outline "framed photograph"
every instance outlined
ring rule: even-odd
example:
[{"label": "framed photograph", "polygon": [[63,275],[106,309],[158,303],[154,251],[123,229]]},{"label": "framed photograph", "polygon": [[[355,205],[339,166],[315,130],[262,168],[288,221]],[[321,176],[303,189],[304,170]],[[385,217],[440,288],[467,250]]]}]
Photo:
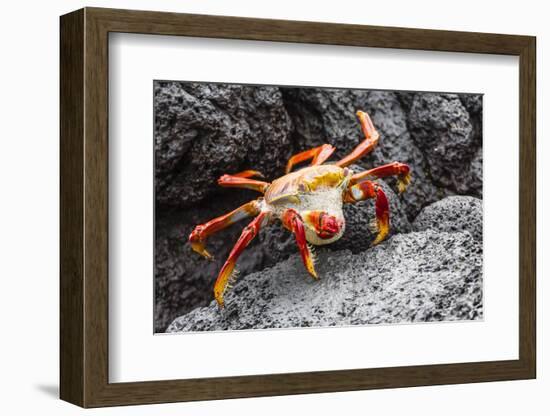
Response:
[{"label": "framed photograph", "polygon": [[92,407],[525,379],[536,378],[535,173],[535,37],[91,8],[61,16],[61,334],[61,399],[85,407]]}]

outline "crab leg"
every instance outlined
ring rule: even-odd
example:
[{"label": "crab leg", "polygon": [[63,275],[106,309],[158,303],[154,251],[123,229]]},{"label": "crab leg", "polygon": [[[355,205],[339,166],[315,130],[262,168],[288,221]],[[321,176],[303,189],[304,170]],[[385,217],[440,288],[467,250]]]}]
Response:
[{"label": "crab leg", "polygon": [[364,180],[382,178],[390,176],[397,175],[398,179],[398,189],[400,193],[404,192],[411,179],[410,169],[408,165],[398,162],[394,162],[362,172],[356,174],[352,176],[350,183],[355,184]]},{"label": "crab leg", "polygon": [[189,236],[189,241],[193,250],[205,257],[211,259],[212,255],[205,249],[206,238],[211,235],[245,218],[254,216],[260,213],[261,205],[260,200],[255,200],[247,203],[234,210],[229,213],[213,219],[206,223],[196,226]]},{"label": "crab leg", "polygon": [[367,199],[376,198],[375,206],[376,218],[376,228],[378,233],[372,244],[375,245],[384,240],[389,232],[389,222],[390,218],[389,211],[389,204],[386,196],[380,185],[370,181],[366,180],[350,187],[349,187],[344,197],[344,202],[355,203]]},{"label": "crab leg", "polygon": [[320,146],[297,154],[291,157],[288,161],[286,168],[286,173],[288,173],[292,170],[293,166],[297,164],[307,160],[312,159],[311,166],[319,165],[326,161],[335,150],[333,146],[329,144],[324,144]]},{"label": "crab leg", "polygon": [[246,170],[244,171],[230,175],[233,176],[237,177],[246,178],[257,177],[264,178],[264,176],[261,172],[254,170]]},{"label": "crab leg", "polygon": [[251,189],[259,192],[264,193],[269,185],[269,183],[248,178],[251,176],[256,176],[260,172],[252,171],[245,171],[235,175],[230,175],[226,174],[221,176],[218,180],[218,184],[223,187],[231,187]]},{"label": "crab leg", "polygon": [[235,265],[239,256],[248,245],[253,238],[257,235],[261,227],[266,224],[269,218],[269,213],[265,211],[259,213],[257,217],[253,219],[251,223],[247,225],[230,253],[228,258],[221,269],[214,286],[214,293],[216,301],[220,307],[224,307],[224,294],[227,289],[235,278]]},{"label": "crab leg", "polygon": [[299,250],[304,264],[307,270],[313,278],[318,278],[317,274],[314,268],[314,259],[311,250],[307,243],[305,233],[304,224],[302,219],[296,211],[292,209],[288,209],[283,212],[282,219],[283,225],[288,229],[294,233]]},{"label": "crab leg", "polygon": [[357,111],[356,114],[360,122],[361,128],[365,138],[351,153],[339,161],[335,163],[337,166],[344,167],[353,163],[373,150],[377,143],[379,138],[379,134],[375,128],[368,114],[362,111]]}]

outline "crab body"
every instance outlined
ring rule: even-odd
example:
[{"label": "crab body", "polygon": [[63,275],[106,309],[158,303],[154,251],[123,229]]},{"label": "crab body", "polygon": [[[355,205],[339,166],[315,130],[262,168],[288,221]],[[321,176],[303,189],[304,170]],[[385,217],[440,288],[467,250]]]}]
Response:
[{"label": "crab body", "polygon": [[[352,174],[351,170],[333,165],[320,165],[316,166],[310,166],[283,176],[276,180],[267,188],[264,198],[265,210],[271,212],[284,223],[285,213],[291,210],[297,213],[305,222],[305,235],[307,242],[316,245],[322,245],[329,244],[339,239],[345,231],[345,220],[343,212],[343,196]],[[323,223],[334,223],[333,230],[321,227]]]},{"label": "crab body", "polygon": [[[406,164],[395,162],[355,174],[347,166],[371,151],[376,146],[379,136],[367,113],[359,111],[357,113],[365,139],[347,156],[331,165],[324,163],[336,149],[330,145],[326,144],[293,156],[288,162],[285,175],[270,183],[250,178],[263,176],[260,172],[249,170],[231,175],[224,175],[217,181],[221,186],[253,189],[263,194],[263,196],[244,205],[227,214],[195,227],[189,237],[192,249],[207,258],[213,257],[206,251],[205,243],[208,236],[244,218],[255,217],[245,228],[219,273],[214,288],[214,296],[221,308],[224,304],[224,294],[236,277],[236,262],[241,253],[264,225],[279,220],[286,229],[294,234],[304,265],[312,277],[318,278],[315,270],[313,253],[310,245],[326,245],[338,240],[345,233],[344,203],[355,203],[368,199],[375,199],[375,223],[378,235],[372,244],[379,244],[389,233],[390,221],[389,204],[381,186],[374,179],[397,175],[399,192],[403,192],[410,181],[410,169]],[[292,172],[294,165],[311,159],[310,166]]]}]

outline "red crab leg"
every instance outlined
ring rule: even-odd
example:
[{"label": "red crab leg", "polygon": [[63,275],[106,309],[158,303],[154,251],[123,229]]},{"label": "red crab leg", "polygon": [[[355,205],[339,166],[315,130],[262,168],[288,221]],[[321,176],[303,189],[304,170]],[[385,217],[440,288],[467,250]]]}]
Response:
[{"label": "red crab leg", "polygon": [[366,180],[350,187],[349,187],[344,197],[344,201],[352,203],[367,199],[376,198],[375,206],[376,218],[376,224],[378,232],[377,236],[372,244],[375,245],[379,243],[385,239],[389,232],[389,223],[390,219],[389,208],[389,204],[386,196],[380,185],[370,181]]},{"label": "red crab leg", "polygon": [[236,262],[243,250],[247,247],[250,242],[258,233],[261,227],[266,224],[269,217],[269,213],[265,211],[259,213],[257,217],[252,220],[250,224],[246,226],[219,273],[214,286],[214,295],[217,302],[220,307],[224,307],[224,295],[225,291],[231,284],[235,277],[234,272]]},{"label": "red crab leg", "polygon": [[337,166],[344,167],[353,163],[373,150],[377,143],[379,138],[379,134],[375,128],[368,114],[362,111],[357,111],[356,114],[360,122],[361,128],[365,138],[351,153],[339,161],[335,163]]},{"label": "red crab leg", "polygon": [[297,164],[307,160],[312,159],[311,166],[319,165],[326,161],[335,150],[333,146],[329,144],[324,144],[320,146],[297,154],[291,157],[288,161],[286,168],[286,173],[288,173],[292,170],[293,166]]},{"label": "red crab leg", "polygon": [[317,274],[314,268],[314,259],[306,240],[305,231],[303,221],[299,214],[294,209],[287,209],[282,216],[283,225],[288,229],[294,233],[299,250],[304,264],[307,270],[313,278],[318,278]]},{"label": "red crab leg", "polygon": [[211,235],[245,218],[257,215],[260,211],[260,204],[258,200],[254,200],[247,203],[234,210],[229,213],[213,219],[206,223],[196,226],[189,236],[189,241],[193,250],[205,257],[211,259],[212,255],[205,249],[206,238]]},{"label": "red crab leg", "polygon": [[398,179],[398,189],[401,194],[404,191],[410,182],[411,178],[410,167],[406,164],[398,162],[394,162],[352,175],[350,184],[355,184],[367,179],[374,179],[397,175]]},{"label": "red crab leg", "polygon": [[222,176],[218,179],[218,184],[223,187],[231,187],[251,189],[259,192],[264,193],[269,185],[269,183],[262,181],[251,179],[245,176],[236,176],[239,175],[248,174],[256,171],[246,171],[236,175],[230,175],[226,174]]}]

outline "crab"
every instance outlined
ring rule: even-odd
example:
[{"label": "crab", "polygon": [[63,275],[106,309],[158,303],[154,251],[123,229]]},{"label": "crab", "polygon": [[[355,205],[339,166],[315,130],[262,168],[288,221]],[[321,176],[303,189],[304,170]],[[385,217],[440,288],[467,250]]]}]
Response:
[{"label": "crab", "polygon": [[[264,178],[260,171],[248,170],[231,175],[225,174],[217,180],[222,187],[245,188],[259,192],[264,196],[249,202],[226,214],[195,227],[189,236],[188,240],[193,250],[208,259],[212,259],[212,255],[205,248],[207,237],[241,220],[253,217],[252,221],[246,226],[221,269],[214,285],[214,296],[219,306],[223,309],[225,292],[234,282],[237,276],[236,263],[242,252],[257,235],[262,227],[277,220],[288,230],[293,233],[303,262],[307,271],[314,279],[319,279],[315,267],[315,257],[312,245],[319,246],[336,242],[343,234],[346,226],[343,210],[343,203],[355,203],[369,199],[375,199],[375,217],[373,225],[377,234],[372,244],[376,245],[386,238],[390,229],[390,216],[388,200],[381,186],[373,180],[396,175],[399,194],[404,191],[412,179],[409,165],[398,162],[389,163],[366,171],[355,173],[347,167],[373,150],[378,143],[379,135],[367,113],[362,111],[356,112],[364,138],[350,154],[334,163],[325,163],[336,149],[332,145],[326,144],[294,155],[288,161],[285,175],[269,183],[255,178]],[[310,165],[294,171],[294,165],[308,161]]]}]

